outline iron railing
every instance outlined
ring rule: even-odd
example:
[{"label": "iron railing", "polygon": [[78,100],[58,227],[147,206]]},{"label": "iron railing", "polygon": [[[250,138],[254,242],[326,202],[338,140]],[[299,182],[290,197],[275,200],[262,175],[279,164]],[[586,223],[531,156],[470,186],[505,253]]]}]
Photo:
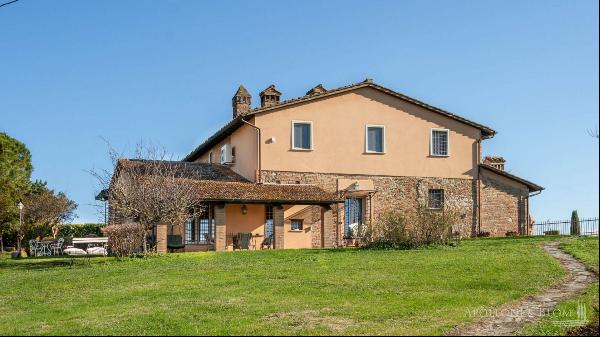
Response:
[{"label": "iron railing", "polygon": [[[549,232],[557,232],[561,235],[571,235],[571,219],[567,220],[550,220],[539,223],[535,223],[533,226],[533,235],[544,235]],[[599,218],[597,217],[595,218],[580,219],[580,235],[589,236],[597,236],[599,232]]]}]

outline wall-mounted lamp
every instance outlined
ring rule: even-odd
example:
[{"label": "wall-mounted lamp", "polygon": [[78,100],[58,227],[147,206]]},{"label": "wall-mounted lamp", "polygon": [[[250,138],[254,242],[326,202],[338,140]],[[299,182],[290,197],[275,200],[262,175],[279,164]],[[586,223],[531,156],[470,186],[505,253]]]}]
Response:
[{"label": "wall-mounted lamp", "polygon": [[246,205],[244,205],[246,204],[242,205],[241,210],[242,214],[245,215],[248,213],[248,209]]}]

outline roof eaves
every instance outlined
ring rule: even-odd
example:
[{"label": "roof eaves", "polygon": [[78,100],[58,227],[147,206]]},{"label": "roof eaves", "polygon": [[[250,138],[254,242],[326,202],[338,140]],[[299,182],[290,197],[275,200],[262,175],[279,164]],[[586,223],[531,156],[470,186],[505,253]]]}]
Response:
[{"label": "roof eaves", "polygon": [[488,170],[495,173],[523,184],[527,186],[531,191],[538,192],[545,190],[545,188],[530,181],[519,177],[510,173],[482,163],[483,164],[479,164],[480,167]]}]

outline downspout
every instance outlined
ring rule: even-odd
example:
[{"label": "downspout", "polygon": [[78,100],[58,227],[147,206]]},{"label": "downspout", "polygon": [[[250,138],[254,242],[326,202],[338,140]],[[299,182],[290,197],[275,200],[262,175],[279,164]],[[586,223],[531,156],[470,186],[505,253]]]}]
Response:
[{"label": "downspout", "polygon": [[481,232],[481,222],[482,224],[481,215],[481,207],[482,209],[481,200],[481,172],[480,168],[482,153],[482,141],[480,138],[477,142],[478,149],[477,160],[477,213],[478,211],[477,218],[477,231],[476,236],[478,236]]},{"label": "downspout", "polygon": [[530,206],[530,198],[534,196],[536,196],[542,193],[542,190],[531,193],[528,193],[528,195],[526,199],[527,203],[527,231],[528,229],[527,236],[529,232],[529,228],[531,225]]},{"label": "downspout", "polygon": [[242,118],[241,120],[243,123],[248,125],[253,128],[257,131],[258,138],[258,142],[257,146],[258,150],[258,166],[257,183],[262,183],[262,179],[261,160],[261,132],[260,128],[259,128],[253,124],[247,121]]}]

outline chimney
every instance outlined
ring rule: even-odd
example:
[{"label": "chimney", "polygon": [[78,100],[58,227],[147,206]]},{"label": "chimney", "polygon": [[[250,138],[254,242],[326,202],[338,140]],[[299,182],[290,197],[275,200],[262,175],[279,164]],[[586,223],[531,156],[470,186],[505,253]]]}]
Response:
[{"label": "chimney", "polygon": [[483,161],[483,165],[484,164],[503,171],[505,170],[505,164],[506,162],[504,158],[499,156],[486,156]]},{"label": "chimney", "polygon": [[237,91],[232,99],[233,117],[234,119],[241,115],[245,114],[250,111],[251,105],[251,96],[249,92],[245,88],[243,85],[240,85]]},{"label": "chimney", "polygon": [[308,96],[316,95],[320,94],[325,93],[328,91],[321,85],[323,84],[318,84],[318,85],[311,89],[305,94]]},{"label": "chimney", "polygon": [[276,89],[275,85],[272,84],[264,90],[259,94],[261,101],[261,107],[268,107],[273,106],[279,104],[280,100],[281,92],[280,92]]}]

